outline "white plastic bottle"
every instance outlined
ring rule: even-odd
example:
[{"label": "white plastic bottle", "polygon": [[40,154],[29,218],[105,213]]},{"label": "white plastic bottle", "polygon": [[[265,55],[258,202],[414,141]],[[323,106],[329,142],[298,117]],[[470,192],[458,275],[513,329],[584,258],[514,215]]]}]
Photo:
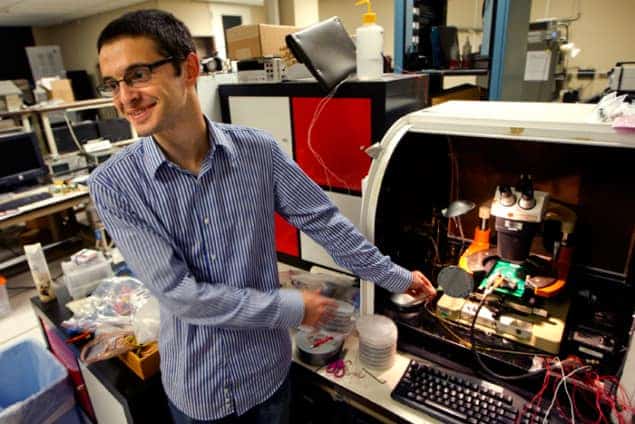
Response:
[{"label": "white plastic bottle", "polygon": [[363,14],[363,25],[357,28],[356,33],[356,56],[357,76],[359,80],[368,80],[379,79],[383,72],[383,28],[376,24],[376,13],[372,12],[370,0],[359,0],[354,4],[359,5],[367,4],[368,8],[368,12]]}]

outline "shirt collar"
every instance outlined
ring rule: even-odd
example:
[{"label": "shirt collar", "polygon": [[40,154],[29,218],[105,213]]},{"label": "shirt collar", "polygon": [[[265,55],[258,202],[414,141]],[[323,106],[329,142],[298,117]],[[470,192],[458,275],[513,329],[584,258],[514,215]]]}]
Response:
[{"label": "shirt collar", "polygon": [[[232,166],[236,165],[236,148],[233,141],[219,125],[209,120],[207,116],[204,116],[207,126],[207,130],[210,147],[208,155],[204,161],[211,160],[215,152],[216,146],[226,152]],[[150,136],[143,138],[144,150],[144,162],[147,172],[154,177],[161,166],[170,162],[154,139]]]}]

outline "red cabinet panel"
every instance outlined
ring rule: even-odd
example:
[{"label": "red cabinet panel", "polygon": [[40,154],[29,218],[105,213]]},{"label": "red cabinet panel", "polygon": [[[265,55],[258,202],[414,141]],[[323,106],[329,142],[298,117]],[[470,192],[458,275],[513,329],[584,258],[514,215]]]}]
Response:
[{"label": "red cabinet panel", "polygon": [[311,147],[308,143],[308,131],[317,106],[322,98],[306,97],[294,97],[292,103],[295,159],[303,170],[319,185],[357,192],[361,192],[361,180],[367,174],[371,160],[363,150],[371,144],[371,98],[333,98],[327,103],[313,127],[311,135]]},{"label": "red cabinet panel", "polygon": [[300,257],[299,246],[299,233],[297,229],[289,223],[277,213],[275,213],[275,228],[276,250],[278,252],[297,257]]}]

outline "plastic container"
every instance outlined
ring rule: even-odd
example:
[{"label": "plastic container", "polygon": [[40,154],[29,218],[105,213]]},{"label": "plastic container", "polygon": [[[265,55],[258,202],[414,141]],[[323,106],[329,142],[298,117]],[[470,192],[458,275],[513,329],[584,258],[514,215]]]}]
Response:
[{"label": "plastic container", "polygon": [[389,368],[393,365],[397,348],[397,328],[394,322],[390,319],[381,315],[367,315],[360,318],[357,322],[357,328],[359,335],[359,358],[362,363],[371,368],[382,370]]},{"label": "plastic container", "polygon": [[67,371],[51,353],[37,343],[31,340],[27,340],[0,351],[0,424],[33,423],[77,424],[81,423],[76,407],[73,391],[67,379]]},{"label": "plastic container", "polygon": [[74,261],[62,262],[61,266],[64,274],[64,282],[68,289],[69,293],[73,299],[77,299],[85,297],[96,287],[102,279],[109,278],[114,275],[109,261],[105,258],[101,252],[97,252],[97,257],[88,263],[78,264]]},{"label": "plastic container", "polygon": [[56,299],[55,291],[46,259],[44,255],[42,247],[40,243],[28,245],[24,246],[25,255],[31,271],[32,277],[40,299],[44,303],[49,302]]},{"label": "plastic container", "polygon": [[9,297],[6,285],[6,279],[0,275],[0,318],[4,317],[10,314],[11,310],[10,304]]},{"label": "plastic container", "polygon": [[368,4],[368,12],[363,14],[363,25],[357,28],[356,33],[356,58],[357,76],[359,80],[370,80],[379,79],[383,73],[383,28],[376,24],[376,14],[372,12],[370,0],[361,0],[356,2],[356,5]]},{"label": "plastic container", "polygon": [[319,366],[327,364],[337,357],[341,350],[344,342],[344,336],[333,336],[323,332],[309,332],[299,331],[295,337],[295,344],[300,360],[307,364]]},{"label": "plastic container", "polygon": [[336,300],[337,309],[334,310],[333,315],[330,320],[325,323],[321,326],[321,330],[326,331],[331,333],[347,335],[350,333],[353,327],[353,316],[355,309],[353,305],[344,301]]}]

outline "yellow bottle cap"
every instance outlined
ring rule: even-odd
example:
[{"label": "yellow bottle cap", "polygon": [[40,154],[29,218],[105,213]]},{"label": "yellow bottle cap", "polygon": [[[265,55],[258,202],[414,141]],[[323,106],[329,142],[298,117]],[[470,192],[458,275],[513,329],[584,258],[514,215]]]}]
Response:
[{"label": "yellow bottle cap", "polygon": [[364,13],[363,16],[362,20],[364,24],[371,24],[376,23],[376,21],[377,17],[375,12],[366,12],[368,13]]},{"label": "yellow bottle cap", "polygon": [[372,24],[376,22],[376,13],[372,11],[372,6],[370,0],[357,0],[355,3],[356,6],[365,5],[367,6],[367,12],[363,14],[362,21],[365,24]]}]

